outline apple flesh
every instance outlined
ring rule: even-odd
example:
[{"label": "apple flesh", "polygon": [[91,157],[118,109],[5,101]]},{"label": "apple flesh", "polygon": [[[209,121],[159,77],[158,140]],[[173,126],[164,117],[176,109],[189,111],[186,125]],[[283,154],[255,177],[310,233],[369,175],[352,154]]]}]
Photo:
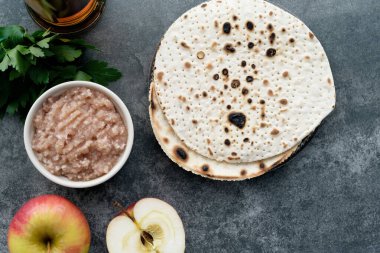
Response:
[{"label": "apple flesh", "polygon": [[108,227],[106,236],[107,246],[109,253],[142,253],[146,252],[167,253],[181,253],[185,252],[185,231],[181,220],[178,214],[174,208],[165,202],[154,198],[145,198],[130,206],[118,216],[111,221]]},{"label": "apple flesh", "polygon": [[8,247],[10,253],[87,253],[89,250],[91,237],[88,222],[82,213],[75,205],[65,198],[55,195],[44,195],[29,200],[16,214],[10,224],[8,234]]}]

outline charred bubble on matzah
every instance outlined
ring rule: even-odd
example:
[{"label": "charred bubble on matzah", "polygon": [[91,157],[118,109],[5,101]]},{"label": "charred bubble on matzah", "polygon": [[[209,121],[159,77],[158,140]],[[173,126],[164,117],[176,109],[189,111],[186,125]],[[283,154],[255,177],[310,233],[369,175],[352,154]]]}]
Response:
[{"label": "charred bubble on matzah", "polygon": [[235,89],[239,87],[240,85],[240,81],[236,79],[235,79],[233,80],[232,80],[231,84],[231,88]]},{"label": "charred bubble on matzah", "polygon": [[269,48],[266,52],[266,56],[269,57],[274,57],[275,56],[277,51],[275,51],[277,50],[273,48]]},{"label": "charred bubble on matzah", "polygon": [[176,156],[177,156],[180,160],[185,161],[188,159],[188,155],[186,151],[181,147],[176,147],[174,151]]},{"label": "charred bubble on matzah", "polygon": [[236,51],[236,50],[231,43],[227,43],[224,47],[225,52],[228,53],[235,53]]},{"label": "charred bubble on matzah", "polygon": [[227,22],[223,24],[223,32],[226,34],[230,34],[231,30],[231,23]]},{"label": "charred bubble on matzah", "polygon": [[209,165],[205,164],[206,165],[203,165],[201,169],[202,169],[203,172],[208,172],[210,170]]},{"label": "charred bubble on matzah", "polygon": [[254,22],[248,21],[246,23],[246,28],[250,31],[252,31],[254,28],[254,24],[252,23]]},{"label": "charred bubble on matzah", "polygon": [[238,112],[233,112],[229,114],[228,117],[229,122],[234,125],[241,129],[244,128],[244,127],[246,123],[246,117],[244,113]]},{"label": "charred bubble on matzah", "polygon": [[269,37],[270,44],[273,44],[276,38],[276,34],[272,32]]}]

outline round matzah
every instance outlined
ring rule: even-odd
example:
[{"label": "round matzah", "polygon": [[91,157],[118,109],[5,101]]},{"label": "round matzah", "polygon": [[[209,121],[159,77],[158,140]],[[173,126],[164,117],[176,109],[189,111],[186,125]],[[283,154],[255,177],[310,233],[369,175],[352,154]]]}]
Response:
[{"label": "round matzah", "polygon": [[150,107],[149,109],[151,122],[154,133],[162,149],[169,157],[173,161],[186,170],[205,177],[218,180],[242,180],[257,177],[275,168],[284,162],[297,150],[297,146],[292,148],[284,153],[268,159],[258,162],[229,164],[225,162],[220,162],[203,156],[186,147],[176,135],[167,121],[158,103],[156,94],[154,90],[154,86],[152,83],[150,90]]},{"label": "round matzah", "polygon": [[[168,121],[174,131],[187,147],[208,158],[229,163],[254,162],[280,154],[293,147],[301,140],[311,133],[333,109],[335,105],[335,91],[332,74],[327,57],[319,41],[303,22],[281,9],[269,3],[259,0],[212,0],[190,10],[180,17],[169,29],[165,35],[158,50],[155,61],[154,80],[159,102]],[[244,127],[240,128],[230,123],[229,118],[231,113],[241,113],[247,118]],[[223,32],[226,22],[230,22],[232,29],[228,35]],[[247,21],[254,22],[254,31],[248,31]],[[274,51],[270,48],[276,49],[276,54],[272,57],[267,57]],[[249,42],[255,43],[253,49],[248,47]],[[228,69],[228,76],[223,75],[223,69]],[[247,77],[254,77],[253,82],[248,82]],[[215,74],[219,75],[219,80],[214,79]],[[239,80],[240,84],[233,83],[233,80]]]}]

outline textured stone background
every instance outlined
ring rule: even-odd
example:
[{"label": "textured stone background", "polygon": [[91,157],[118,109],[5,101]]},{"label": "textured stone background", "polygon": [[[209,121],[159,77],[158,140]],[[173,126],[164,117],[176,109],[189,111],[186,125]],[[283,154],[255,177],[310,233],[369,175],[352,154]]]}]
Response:
[{"label": "textured stone background", "polygon": [[[110,181],[94,189],[80,190],[66,189],[50,182],[37,172],[29,161],[23,146],[22,132],[23,126],[16,118],[6,117],[0,124],[0,252],[7,252],[6,241],[7,227],[14,213],[28,199],[40,194],[53,193],[65,196],[82,208],[90,223],[93,235],[91,252],[98,253],[106,252],[105,239],[106,226],[116,211],[111,205],[112,200],[119,200],[126,205],[146,196],[157,197],[167,201],[176,207],[185,225],[187,236],[187,252],[205,252],[210,253],[241,252],[380,252],[380,67],[380,0],[275,0],[271,1],[296,15],[312,29],[324,46],[331,62],[337,91],[337,109],[326,121],[306,148],[284,167],[272,173],[253,180],[235,183],[210,181],[181,170],[164,155],[154,138],[148,118],[148,80],[150,64],[157,44],[167,28],[178,16],[202,0],[109,0],[102,19],[95,28],[83,36],[103,50],[95,56],[109,61],[124,72],[124,78],[110,87],[124,100],[130,110],[135,124],[135,143],[130,159],[121,172]],[[36,28],[28,15],[21,1],[0,0],[0,25],[11,24],[20,24],[32,29]]]}]

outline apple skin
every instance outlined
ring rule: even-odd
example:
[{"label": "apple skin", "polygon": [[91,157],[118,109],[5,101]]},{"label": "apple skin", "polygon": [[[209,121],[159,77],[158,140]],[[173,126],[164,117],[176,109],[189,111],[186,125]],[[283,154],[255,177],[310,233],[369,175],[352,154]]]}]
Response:
[{"label": "apple skin", "polygon": [[43,253],[48,252],[46,239],[51,238],[50,253],[85,253],[89,252],[91,237],[89,225],[83,213],[70,201],[62,197],[55,195],[42,195],[28,201],[16,214],[10,224],[8,234],[8,247],[10,253]]}]

